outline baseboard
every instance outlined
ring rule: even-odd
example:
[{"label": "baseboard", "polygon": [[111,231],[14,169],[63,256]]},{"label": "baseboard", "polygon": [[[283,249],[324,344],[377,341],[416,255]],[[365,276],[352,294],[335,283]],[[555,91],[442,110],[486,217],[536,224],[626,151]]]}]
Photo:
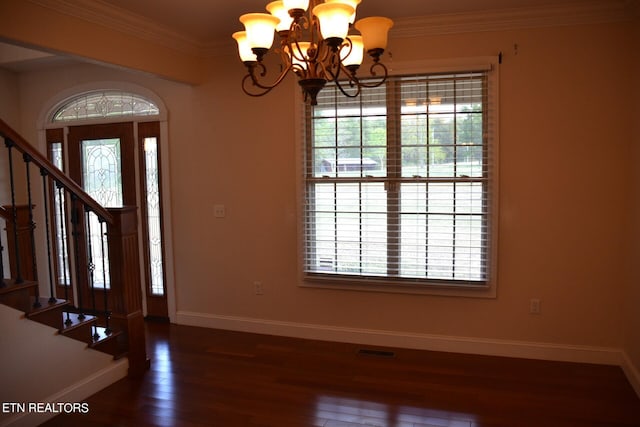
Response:
[{"label": "baseboard", "polygon": [[523,358],[614,365],[623,366],[624,362],[623,351],[615,348],[586,346],[520,341],[437,335],[319,325],[209,314],[185,311],[177,311],[177,323],[179,324],[237,331],[341,342],[346,342],[366,345],[473,354]]},{"label": "baseboard", "polygon": [[[129,364],[127,357],[113,362],[107,367],[80,381],[42,400],[42,402],[49,403],[80,403],[85,399],[119,380],[127,376]],[[54,417],[59,414],[54,412],[33,412],[27,411],[16,415],[3,421],[0,426],[23,427],[37,426]],[[91,410],[90,406],[85,409]]]},{"label": "baseboard", "polygon": [[621,366],[632,387],[633,387],[637,395],[640,397],[640,372],[637,367],[633,364],[631,360],[628,356],[626,352],[623,352],[623,360]]}]

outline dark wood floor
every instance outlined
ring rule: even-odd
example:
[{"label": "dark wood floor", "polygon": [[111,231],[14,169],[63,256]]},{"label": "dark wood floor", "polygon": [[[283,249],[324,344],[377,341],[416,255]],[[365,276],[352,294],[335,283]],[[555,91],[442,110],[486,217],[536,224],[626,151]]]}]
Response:
[{"label": "dark wood floor", "polygon": [[538,361],[407,350],[373,349],[384,351],[362,354],[362,346],[239,333],[165,324],[149,324],[147,343],[152,363],[150,371],[140,380],[124,379],[88,399],[89,414],[57,416],[45,426],[142,426],[355,427],[359,426],[400,427],[463,427],[640,426],[640,402],[619,367]]}]

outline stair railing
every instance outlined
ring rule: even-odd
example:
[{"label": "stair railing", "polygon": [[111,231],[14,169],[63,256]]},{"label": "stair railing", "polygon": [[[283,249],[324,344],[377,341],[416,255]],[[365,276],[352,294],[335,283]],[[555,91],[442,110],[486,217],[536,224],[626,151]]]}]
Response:
[{"label": "stair railing", "polygon": [[[141,375],[149,367],[146,355],[141,291],[137,225],[137,207],[107,208],[102,206],[0,118],[0,136],[4,141],[8,174],[0,173],[0,188],[10,195],[10,201],[0,208],[0,217],[4,219],[6,234],[0,233],[0,288],[45,280],[38,272],[36,258],[36,247],[44,248],[47,255],[48,286],[49,298],[40,298],[40,286],[35,286],[34,307],[57,301],[52,250],[52,220],[55,214],[60,220],[59,228],[69,232],[72,238],[61,240],[66,247],[58,248],[65,266],[64,299],[73,299],[74,309],[80,317],[86,314],[97,316],[104,325],[107,335],[116,330],[124,332],[123,348],[129,360],[129,376]],[[36,186],[32,181],[32,169],[37,169],[42,179],[42,212],[45,238],[37,240],[36,233],[34,191]],[[88,218],[91,214],[98,218],[100,244],[91,241]],[[101,263],[99,278],[103,288],[95,285],[96,261]],[[63,208],[52,203],[53,194],[70,205]],[[20,165],[17,153],[22,155],[22,168],[25,172],[24,178],[20,178],[17,171]],[[3,251],[8,253],[9,268],[5,269],[3,261]],[[18,204],[19,197],[27,203]]]}]

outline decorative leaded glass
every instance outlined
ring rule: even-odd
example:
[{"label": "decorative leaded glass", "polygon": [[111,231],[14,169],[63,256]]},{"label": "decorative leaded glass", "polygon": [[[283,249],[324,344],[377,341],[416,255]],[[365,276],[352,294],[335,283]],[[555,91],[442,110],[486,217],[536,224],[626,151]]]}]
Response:
[{"label": "decorative leaded glass", "polygon": [[[82,141],[83,186],[88,194],[105,207],[121,207],[123,202],[123,193],[121,175],[121,163],[120,140],[115,138],[112,139],[86,140]],[[102,262],[100,249],[102,248],[104,235],[98,218],[92,211],[88,216],[88,223],[87,227],[93,262],[93,283],[95,287],[110,287],[108,253],[104,254],[104,262]]]},{"label": "decorative leaded glass", "polygon": [[158,169],[158,150],[157,137],[149,137],[144,139],[145,169],[146,196],[147,202],[146,208],[147,214],[150,275],[151,292],[155,295],[164,295],[164,279],[162,242],[161,221],[160,191]]},{"label": "decorative leaded glass", "polygon": [[116,138],[112,139],[88,140],[82,140],[83,185],[86,192],[102,205],[106,207],[122,207],[123,194],[121,178],[121,167],[120,140]]},{"label": "decorative leaded glass", "polygon": [[159,115],[159,108],[153,102],[138,95],[131,93],[114,90],[105,90],[85,93],[73,98],[67,102],[54,113],[52,122],[62,122],[95,119],[103,119],[112,117],[129,116],[150,116]]}]

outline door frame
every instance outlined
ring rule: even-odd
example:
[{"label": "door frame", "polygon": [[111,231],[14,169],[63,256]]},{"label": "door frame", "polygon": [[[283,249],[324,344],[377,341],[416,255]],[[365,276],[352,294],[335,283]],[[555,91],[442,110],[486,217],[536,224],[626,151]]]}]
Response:
[{"label": "door frame", "polygon": [[[171,207],[169,147],[167,109],[161,98],[152,91],[144,87],[132,83],[107,81],[109,82],[95,82],[73,86],[60,92],[44,103],[38,118],[38,147],[43,153],[47,153],[48,146],[46,135],[47,129],[63,128],[64,164],[68,163],[67,152],[67,134],[70,126],[114,123],[126,121],[134,123],[134,138],[137,147],[139,143],[138,124],[146,122],[158,122],[160,134],[159,139],[159,148],[162,154],[159,160],[161,169],[160,184],[162,188],[162,223],[164,246],[164,265],[166,298],[169,321],[173,323],[177,323],[177,317],[172,222]],[[52,118],[57,110],[71,99],[84,93],[115,89],[135,94],[151,101],[158,107],[159,114],[151,116],[119,116],[112,118],[79,120],[72,122],[53,122]],[[37,248],[38,271],[47,272],[46,266],[47,254],[45,248]],[[146,280],[147,273],[141,270],[141,284],[143,295],[143,308],[145,316],[147,315]],[[136,183],[140,182],[138,167],[136,165]],[[143,241],[142,227],[139,227],[139,240]],[[138,197],[135,204],[141,206],[140,195],[138,191]],[[136,149],[136,163],[139,164],[139,154]],[[145,255],[141,247],[141,257]],[[137,213],[141,215],[140,208]]]}]

